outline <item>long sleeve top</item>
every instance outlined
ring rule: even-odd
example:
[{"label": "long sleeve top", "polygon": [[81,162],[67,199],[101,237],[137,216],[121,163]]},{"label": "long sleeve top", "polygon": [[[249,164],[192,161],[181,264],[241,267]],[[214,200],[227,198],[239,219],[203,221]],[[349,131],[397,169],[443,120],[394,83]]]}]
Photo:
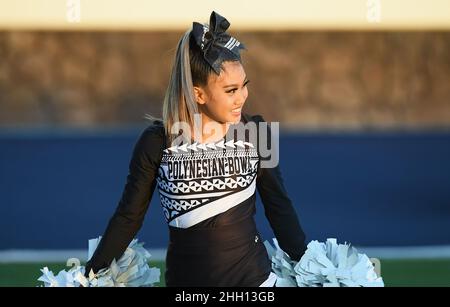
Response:
[{"label": "long sleeve top", "polygon": [[[121,199],[102,237],[100,244],[86,266],[88,273],[92,268],[96,273],[99,269],[109,266],[112,260],[120,258],[130,242],[141,227],[151,199],[157,186],[162,208],[169,227],[188,228],[202,227],[217,228],[235,223],[255,215],[256,189],[259,192],[266,216],[282,249],[294,260],[299,260],[306,249],[305,236],[293,205],[284,186],[279,167],[261,167],[261,154],[256,143],[246,138],[241,139],[229,132],[220,142],[205,144],[186,144],[168,147],[162,122],[156,121],[142,132],[135,145],[129,165],[129,171]],[[241,120],[243,124],[250,122],[257,124],[265,121],[262,117],[243,114]]]}]

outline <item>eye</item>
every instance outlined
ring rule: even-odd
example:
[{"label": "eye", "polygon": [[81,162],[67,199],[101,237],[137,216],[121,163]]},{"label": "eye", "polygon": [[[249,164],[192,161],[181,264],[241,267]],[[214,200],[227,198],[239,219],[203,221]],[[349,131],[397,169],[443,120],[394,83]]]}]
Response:
[{"label": "eye", "polygon": [[231,93],[234,94],[236,92],[237,88],[232,89],[225,92],[227,93]]},{"label": "eye", "polygon": [[[228,93],[234,94],[238,89],[239,88],[235,88],[231,89],[225,92]],[[246,87],[247,85],[250,81],[251,80],[248,80],[244,82],[243,87]]]}]

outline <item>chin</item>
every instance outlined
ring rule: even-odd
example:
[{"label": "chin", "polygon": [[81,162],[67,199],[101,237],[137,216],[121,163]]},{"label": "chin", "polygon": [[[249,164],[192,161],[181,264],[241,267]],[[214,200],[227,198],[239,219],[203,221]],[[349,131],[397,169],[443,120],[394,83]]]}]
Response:
[{"label": "chin", "polygon": [[222,124],[228,123],[235,124],[240,122],[242,114],[241,114],[237,116],[230,115],[225,117],[225,116],[220,119],[217,119],[216,121]]},{"label": "chin", "polygon": [[240,122],[242,114],[241,114],[237,116],[231,116],[229,122],[234,123],[232,124],[236,124]]}]

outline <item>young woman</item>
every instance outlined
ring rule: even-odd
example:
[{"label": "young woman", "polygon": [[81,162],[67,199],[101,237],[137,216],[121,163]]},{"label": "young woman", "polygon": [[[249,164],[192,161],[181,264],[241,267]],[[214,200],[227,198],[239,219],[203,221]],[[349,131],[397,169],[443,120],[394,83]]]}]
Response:
[{"label": "young woman", "polygon": [[184,34],[179,42],[163,108],[163,120],[153,122],[141,135],[135,146],[129,167],[129,173],[122,197],[95,253],[86,265],[87,273],[92,268],[94,272],[109,265],[113,259],[120,257],[141,226],[154,190],[158,187],[162,207],[169,227],[170,239],[166,260],[166,286],[274,286],[276,277],[271,271],[271,263],[254,221],[256,190],[260,193],[266,215],[282,249],[294,260],[299,260],[306,249],[305,237],[292,204],[283,185],[278,166],[262,167],[258,141],[261,137],[255,129],[236,137],[236,128],[251,124],[255,125],[264,121],[261,116],[251,116],[241,113],[248,95],[246,74],[241,62],[240,51],[245,46],[226,32],[229,22],[223,17],[212,11],[209,26],[194,22],[193,27]]}]

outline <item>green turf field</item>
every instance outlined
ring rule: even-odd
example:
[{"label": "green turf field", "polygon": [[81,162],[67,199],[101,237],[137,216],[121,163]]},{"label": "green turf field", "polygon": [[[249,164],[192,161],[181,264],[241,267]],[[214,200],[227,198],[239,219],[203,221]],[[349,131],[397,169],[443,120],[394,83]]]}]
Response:
[{"label": "green turf field", "polygon": [[[59,271],[64,269],[68,270],[64,263],[10,263],[6,264],[0,264],[0,286],[4,287],[7,286],[38,286],[43,284],[37,280],[42,274],[40,270],[41,269],[46,266],[56,275]],[[156,286],[164,286],[165,284],[164,276],[165,264],[163,261],[157,262],[150,261],[150,266],[153,267],[155,266],[161,269],[161,282]]]},{"label": "green turf field", "polygon": [[[439,260],[381,260],[381,274],[384,280],[386,286],[450,286],[450,259],[441,259]],[[26,264],[0,264],[0,286],[37,286],[42,284],[36,280],[41,274],[40,269],[46,265],[56,274],[59,270],[66,269],[65,265],[60,263],[30,263]],[[161,282],[157,286],[164,286],[164,262],[150,262],[150,266],[158,266],[161,270]]]}]

